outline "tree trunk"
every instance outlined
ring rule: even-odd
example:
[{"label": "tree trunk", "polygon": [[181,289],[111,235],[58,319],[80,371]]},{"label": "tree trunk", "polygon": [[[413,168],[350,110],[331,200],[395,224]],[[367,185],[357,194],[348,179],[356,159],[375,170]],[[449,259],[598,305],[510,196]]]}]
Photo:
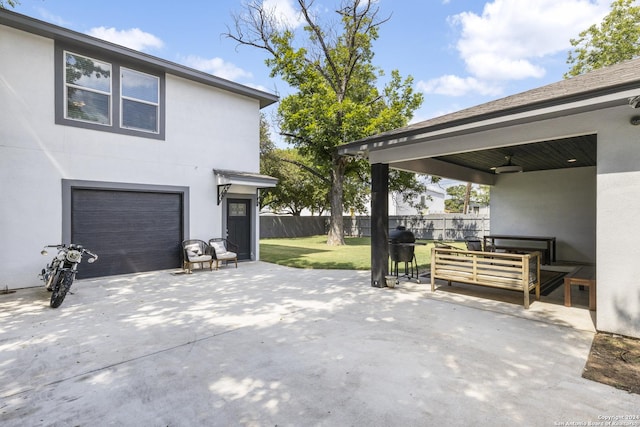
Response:
[{"label": "tree trunk", "polygon": [[471,191],[472,185],[470,182],[466,184],[466,188],[464,200],[463,210],[463,214],[467,214],[469,210]]},{"label": "tree trunk", "polygon": [[343,214],[343,185],[345,169],[346,165],[345,160],[334,153],[332,161],[331,179],[330,202],[331,213],[327,244],[335,246],[345,245],[343,231],[344,231]]}]

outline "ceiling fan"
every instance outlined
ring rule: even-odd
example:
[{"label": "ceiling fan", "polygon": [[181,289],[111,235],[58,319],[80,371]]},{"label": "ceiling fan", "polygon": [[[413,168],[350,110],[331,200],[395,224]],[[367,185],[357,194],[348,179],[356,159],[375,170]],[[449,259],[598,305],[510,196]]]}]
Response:
[{"label": "ceiling fan", "polygon": [[519,165],[513,164],[511,158],[513,157],[510,155],[506,155],[505,158],[506,162],[502,165],[494,168],[495,174],[514,173],[519,173],[523,172],[523,167]]}]

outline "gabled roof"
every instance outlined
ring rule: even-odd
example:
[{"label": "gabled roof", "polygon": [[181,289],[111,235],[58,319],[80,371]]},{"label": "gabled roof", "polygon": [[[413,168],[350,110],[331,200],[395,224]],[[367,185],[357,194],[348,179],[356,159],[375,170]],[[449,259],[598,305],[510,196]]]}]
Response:
[{"label": "gabled roof", "polygon": [[278,101],[278,96],[256,89],[252,88],[206,73],[159,58],[84,34],[38,20],[4,9],[0,9],[0,24],[37,35],[66,43],[104,51],[111,55],[123,57],[132,62],[139,63],[157,70],[220,89],[259,100],[261,109]]},{"label": "gabled roof", "polygon": [[572,103],[628,90],[640,88],[640,58],[627,61],[608,67],[527,91],[417,123],[369,137],[341,146],[339,151],[343,154],[350,154],[355,150],[363,149],[363,146],[392,139],[396,140],[430,132],[484,120],[502,117],[549,107],[556,107]]}]

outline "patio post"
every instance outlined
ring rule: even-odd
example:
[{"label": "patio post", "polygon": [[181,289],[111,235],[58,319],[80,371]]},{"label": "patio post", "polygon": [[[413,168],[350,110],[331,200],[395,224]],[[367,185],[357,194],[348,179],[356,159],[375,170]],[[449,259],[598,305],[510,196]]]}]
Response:
[{"label": "patio post", "polygon": [[389,255],[388,240],[389,233],[388,228],[389,217],[388,212],[388,186],[389,164],[376,163],[371,165],[371,285],[374,287],[386,287],[386,282],[385,277],[388,272],[388,259]]}]

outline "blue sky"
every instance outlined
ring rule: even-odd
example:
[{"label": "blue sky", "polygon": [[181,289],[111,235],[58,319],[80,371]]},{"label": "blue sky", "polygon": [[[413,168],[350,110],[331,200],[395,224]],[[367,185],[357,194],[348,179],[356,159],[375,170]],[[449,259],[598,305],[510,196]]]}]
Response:
[{"label": "blue sky", "polygon": [[[379,37],[374,46],[374,64],[389,74],[394,69],[399,70],[402,76],[414,76],[415,89],[425,94],[424,105],[416,112],[413,122],[423,120],[560,80],[568,68],[566,60],[570,47],[569,39],[592,24],[600,22],[609,9],[611,0],[378,0],[379,16],[391,18],[380,27]],[[233,24],[232,13],[241,11],[242,0],[187,0],[181,1],[119,0],[82,2],[71,0],[20,0],[14,11],[80,32],[89,34],[244,84],[284,96],[289,90],[280,79],[269,77],[269,70],[264,63],[265,54],[258,49],[242,46],[221,35]],[[297,22],[292,0],[263,0],[291,23]],[[314,0],[314,11],[333,19],[340,0]]]}]

